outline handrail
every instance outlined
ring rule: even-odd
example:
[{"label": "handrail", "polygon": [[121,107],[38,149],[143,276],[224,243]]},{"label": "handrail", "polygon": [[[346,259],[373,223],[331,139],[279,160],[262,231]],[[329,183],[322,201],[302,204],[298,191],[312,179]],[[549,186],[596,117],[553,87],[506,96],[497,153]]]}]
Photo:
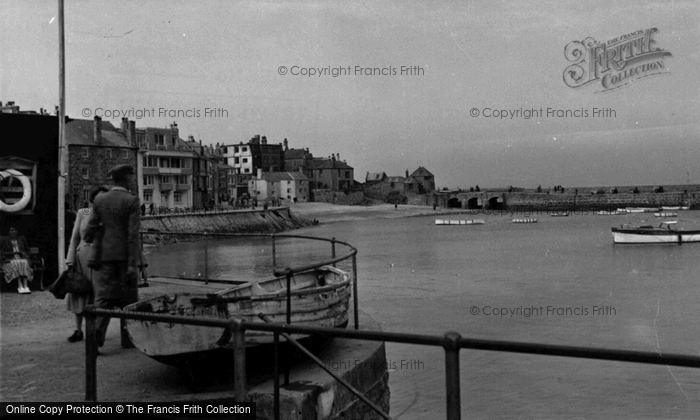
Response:
[{"label": "handrail", "polygon": [[[459,349],[483,350],[526,354],[580,358],[695,368],[700,368],[700,356],[668,353],[636,351],[522,342],[465,338],[454,332],[448,332],[442,336],[378,331],[354,330],[273,323],[252,322],[233,319],[200,318],[119,310],[110,310],[87,306],[84,312],[87,321],[86,354],[86,401],[96,401],[96,357],[97,353],[96,316],[106,316],[118,318],[228,328],[233,330],[235,339],[234,351],[237,365],[240,365],[243,352],[237,347],[244,346],[241,336],[246,330],[266,332],[271,332],[275,334],[299,334],[325,336],[362,340],[435,346],[445,349],[447,401],[447,419],[461,419],[459,387]],[[241,401],[245,398],[240,391],[245,385],[245,373],[236,375],[235,382],[236,395]]]}]

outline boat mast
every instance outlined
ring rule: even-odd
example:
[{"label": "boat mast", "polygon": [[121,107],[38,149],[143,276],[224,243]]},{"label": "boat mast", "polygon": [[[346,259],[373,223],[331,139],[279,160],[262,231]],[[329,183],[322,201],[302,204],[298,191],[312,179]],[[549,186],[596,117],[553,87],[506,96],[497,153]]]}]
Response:
[{"label": "boat mast", "polygon": [[59,126],[59,131],[58,135],[59,139],[58,156],[59,171],[58,182],[58,196],[57,200],[58,212],[58,272],[61,272],[65,264],[65,185],[67,169],[67,157],[65,139],[65,52],[64,19],[64,0],[58,0],[58,9],[59,47],[59,108],[58,112]]}]

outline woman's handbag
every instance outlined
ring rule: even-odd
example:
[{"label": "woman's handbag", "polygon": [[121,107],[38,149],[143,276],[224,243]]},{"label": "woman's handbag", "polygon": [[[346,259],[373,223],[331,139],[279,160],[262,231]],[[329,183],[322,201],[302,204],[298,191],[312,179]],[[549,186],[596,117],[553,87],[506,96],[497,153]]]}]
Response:
[{"label": "woman's handbag", "polygon": [[67,293],[78,294],[84,295],[92,292],[92,283],[90,279],[89,279],[81,273],[77,272],[72,266],[66,273],[65,271],[66,276],[64,288]]}]

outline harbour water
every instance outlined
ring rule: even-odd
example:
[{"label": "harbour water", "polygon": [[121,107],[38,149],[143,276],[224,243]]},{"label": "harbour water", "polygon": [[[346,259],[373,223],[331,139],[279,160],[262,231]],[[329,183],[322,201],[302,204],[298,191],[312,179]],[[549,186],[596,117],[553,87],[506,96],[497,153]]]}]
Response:
[{"label": "harbour water", "polygon": [[[455,330],[466,337],[700,355],[700,244],[668,245],[613,245],[610,228],[622,223],[657,224],[661,221],[649,213],[599,217],[590,213],[563,217],[536,216],[538,224],[513,224],[511,215],[463,215],[438,218],[485,219],[485,225],[457,226],[435,226],[435,217],[343,221],[298,230],[288,233],[339,239],[358,247],[359,307],[377,320],[385,331],[437,334]],[[473,418],[515,417],[552,418],[700,418],[700,370],[554,357],[462,350],[461,355],[461,400],[463,416]],[[444,352],[440,348],[387,344],[391,393],[391,415],[402,419],[445,418]],[[271,275],[269,239],[250,241],[212,241],[207,244],[210,277],[241,278]],[[197,242],[165,246],[150,258],[152,273],[194,277],[203,272],[203,243]],[[328,244],[297,249],[292,239],[282,241],[286,256],[277,265],[295,265],[295,261],[328,256]],[[700,212],[690,211],[678,214],[679,225],[700,228]]]}]

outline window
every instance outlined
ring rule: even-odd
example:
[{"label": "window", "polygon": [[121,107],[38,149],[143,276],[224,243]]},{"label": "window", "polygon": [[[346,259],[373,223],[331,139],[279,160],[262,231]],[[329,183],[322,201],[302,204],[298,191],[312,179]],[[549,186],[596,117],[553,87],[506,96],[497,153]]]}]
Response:
[{"label": "window", "polygon": [[144,167],[158,167],[158,159],[157,157],[145,156],[144,157]]},{"label": "window", "polygon": [[244,173],[250,173],[250,169],[249,168],[245,168]]},{"label": "window", "polygon": [[155,180],[155,177],[151,175],[147,175],[143,176],[143,184],[146,185],[153,185]]},{"label": "window", "polygon": [[239,157],[235,157],[234,159],[234,163],[237,164],[241,163],[240,162],[240,158]]},{"label": "window", "polygon": [[146,147],[145,134],[146,133],[138,132],[136,134],[137,145],[138,143],[139,147],[145,148]]},{"label": "window", "polygon": [[83,167],[82,169],[81,167],[81,172],[83,180],[84,179],[88,179],[89,177],[89,169],[87,167]]},{"label": "window", "polygon": [[153,198],[152,195],[152,191],[144,191],[143,194],[143,198],[145,202],[151,202]]},{"label": "window", "polygon": [[122,152],[122,159],[128,159],[129,157],[129,151],[127,149],[123,149]]},{"label": "window", "polygon": [[291,189],[289,188],[287,188],[287,193],[290,193],[291,191]]},{"label": "window", "polygon": [[239,148],[236,146],[234,146],[234,153],[238,153],[239,152]]},{"label": "window", "polygon": [[105,152],[105,156],[107,159],[111,159],[112,157],[112,149],[106,149]]},{"label": "window", "polygon": [[171,160],[171,167],[174,168],[180,168],[181,166],[181,159],[173,158]]},{"label": "window", "polygon": [[87,147],[83,147],[82,150],[82,157],[89,157],[89,149]]},{"label": "window", "polygon": [[247,147],[242,147],[241,150],[243,152],[247,152]]},{"label": "window", "polygon": [[171,183],[172,181],[172,177],[168,175],[163,175],[165,176],[161,176],[161,183]]},{"label": "window", "polygon": [[89,190],[84,190],[83,193],[83,199],[84,203],[80,204],[83,205],[89,202],[89,199],[91,191]]},{"label": "window", "polygon": [[169,168],[170,166],[170,159],[168,158],[161,158],[160,161],[160,167],[165,168]]},{"label": "window", "polygon": [[349,171],[345,171],[345,178],[350,178],[350,173]]},{"label": "window", "polygon": [[182,203],[182,196],[181,192],[177,191],[175,191],[174,194],[173,193],[175,203]]},{"label": "window", "polygon": [[176,136],[172,136],[171,138],[171,142],[172,146],[176,146],[177,144],[177,138]]},{"label": "window", "polygon": [[242,161],[242,163],[248,163],[248,158],[243,158]]},{"label": "window", "polygon": [[165,145],[164,142],[164,135],[162,134],[154,134],[154,137],[156,145]]},{"label": "window", "polygon": [[179,177],[178,175],[177,183],[180,184],[188,184],[188,175],[180,175]]}]

